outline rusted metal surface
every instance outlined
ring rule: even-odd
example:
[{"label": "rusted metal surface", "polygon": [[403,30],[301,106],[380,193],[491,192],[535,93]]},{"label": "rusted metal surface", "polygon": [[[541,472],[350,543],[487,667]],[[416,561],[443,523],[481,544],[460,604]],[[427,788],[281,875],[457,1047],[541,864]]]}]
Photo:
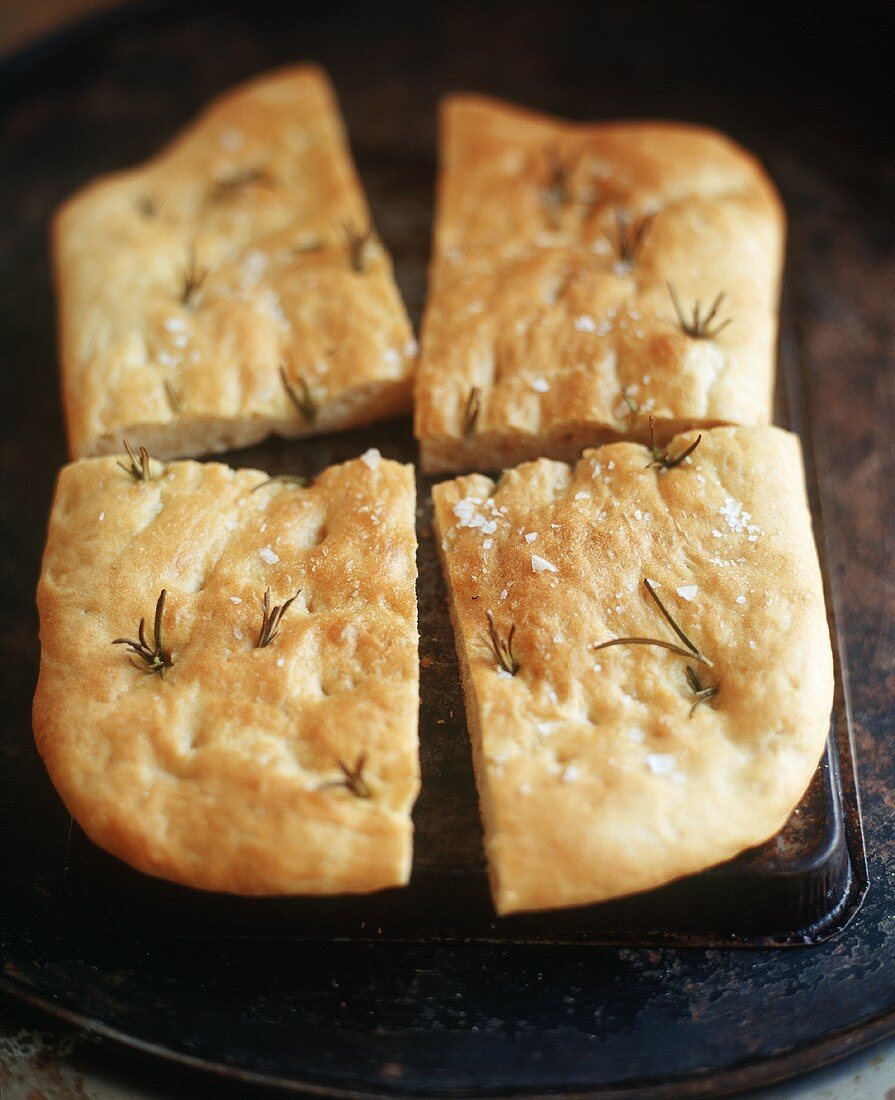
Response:
[{"label": "rusted metal surface", "polygon": [[[813,1065],[895,1029],[895,789],[891,747],[893,666],[893,320],[892,149],[838,86],[805,73],[802,85],[785,76],[798,61],[758,18],[739,35],[768,55],[758,71],[725,46],[710,5],[692,4],[668,22],[653,5],[633,3],[615,15],[588,5],[473,5],[393,12],[350,4],[314,19],[195,9],[143,14],[7,72],[5,125],[0,135],[0,376],[2,701],[0,799],[0,946],[5,987],[94,1027],[190,1063],[212,1063],[230,1075],[338,1091],[440,1094],[576,1091],[594,1095],[711,1095]],[[58,200],[96,172],[132,162],[154,150],[215,91],[252,72],[302,56],[327,63],[340,91],[381,236],[396,255],[401,286],[418,319],[430,227],[435,98],[448,88],[472,86],[583,117],[660,113],[721,124],[764,156],[783,191],[792,218],[783,415],[797,420],[805,397],[804,429],[813,439],[840,638],[845,640],[871,872],[871,893],[851,926],[827,944],[792,951],[663,946],[660,935],[647,947],[529,942],[546,936],[475,930],[469,942],[365,936],[298,942],[288,909],[258,928],[242,910],[224,940],[201,928],[208,911],[192,911],[191,937],[169,937],[180,902],[155,885],[146,894],[75,836],[66,847],[67,821],[31,746],[29,709],[38,655],[33,595],[52,479],[65,454],[55,382],[51,295],[44,245],[44,221]],[[457,905],[450,876],[481,883],[480,836],[449,626],[423,513],[420,586],[424,700],[422,713],[424,790],[417,812],[417,872],[446,882],[444,899]],[[302,445],[275,443],[239,455],[240,464],[310,471],[376,443],[387,456],[407,456],[407,428],[392,426]],[[786,836],[790,851],[803,849],[827,815],[822,796]],[[846,766],[843,823],[855,830],[855,802]],[[788,95],[761,82],[762,71],[790,81]],[[844,36],[837,57],[851,58]]]}]

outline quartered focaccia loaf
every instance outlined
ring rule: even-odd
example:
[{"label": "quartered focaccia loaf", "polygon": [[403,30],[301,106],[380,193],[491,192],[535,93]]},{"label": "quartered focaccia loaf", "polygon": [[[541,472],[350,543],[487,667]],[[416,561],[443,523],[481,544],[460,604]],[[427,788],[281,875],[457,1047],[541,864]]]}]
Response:
[{"label": "quartered focaccia loaf", "polygon": [[333,91],[323,71],[303,65],[254,80],[220,97],[160,155],[137,168],[100,178],[63,205],[53,224],[53,251],[58,300],[64,402],[72,457],[119,451],[123,437],[138,438],[159,458],[195,455],[249,445],[272,433],[292,437],[354,426],[407,410],[416,349],[387,254],[370,230],[370,215],[351,159]]},{"label": "quartered focaccia loaf", "polygon": [[770,422],[784,222],[778,195],[755,159],[722,135],[699,127],[661,122],[625,122],[595,125],[569,124],[476,96],[454,96],[443,105],[438,209],[416,394],[416,429],[423,467],[431,471],[498,468],[543,455],[572,462],[585,446],[625,437],[647,441],[650,415],[661,442],[687,427],[728,423],[761,424]]},{"label": "quartered focaccia loaf", "polygon": [[[832,659],[821,584],[796,437],[774,427],[709,429],[688,459],[673,468],[654,467],[651,451],[635,442],[588,450],[574,468],[545,459],[507,471],[498,483],[477,474],[436,485],[435,516],[461,668],[495,904],[501,913],[577,905],[641,891],[725,860],[777,833],[807,788],[827,737],[832,698]],[[674,439],[662,460],[675,461],[697,437],[690,432]],[[601,648],[608,640],[640,637],[671,644],[679,651],[633,641]],[[659,601],[684,633],[679,637],[660,611]]]},{"label": "quartered focaccia loaf", "polygon": [[[38,593],[42,657],[33,717],[37,744],[54,783],[75,819],[95,842],[142,871],[200,888],[248,894],[366,892],[408,881],[412,843],[411,808],[418,790],[417,718],[418,691],[413,470],[371,453],[323,472],[309,488],[268,480],[260,471],[189,462],[150,466],[152,480],[135,480],[111,456],[79,461],[60,472]],[[160,607],[160,640],[152,627]]]}]

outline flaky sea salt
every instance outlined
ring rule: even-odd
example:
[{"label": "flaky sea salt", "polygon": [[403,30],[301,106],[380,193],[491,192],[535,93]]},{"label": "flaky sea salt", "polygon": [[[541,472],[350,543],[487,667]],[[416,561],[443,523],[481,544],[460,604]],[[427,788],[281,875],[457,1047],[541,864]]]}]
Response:
[{"label": "flaky sea salt", "polygon": [[673,755],[669,754],[653,753],[648,753],[645,758],[646,765],[653,774],[661,775],[668,774],[673,770],[675,762]]},{"label": "flaky sea salt", "polygon": [[546,572],[557,573],[558,569],[555,565],[546,559],[536,554],[532,554],[531,558],[532,570],[538,574]]}]

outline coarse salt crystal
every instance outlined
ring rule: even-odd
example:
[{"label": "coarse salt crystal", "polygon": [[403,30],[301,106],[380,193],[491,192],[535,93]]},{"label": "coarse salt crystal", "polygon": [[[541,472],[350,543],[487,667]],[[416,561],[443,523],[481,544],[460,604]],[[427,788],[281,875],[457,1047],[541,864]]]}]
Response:
[{"label": "coarse salt crystal", "polygon": [[591,499],[590,494],[584,491],[582,491],[575,494],[574,499],[579,500]]},{"label": "coarse salt crystal", "polygon": [[524,537],[527,543],[531,543],[537,539],[537,532],[527,532]]},{"label": "coarse salt crystal", "polygon": [[564,783],[574,783],[580,778],[581,770],[579,766],[573,763],[569,763],[565,768],[562,774],[561,781]]},{"label": "coarse salt crystal", "polygon": [[591,316],[586,314],[582,314],[575,319],[574,326],[575,330],[581,332],[595,332],[597,328],[596,320]]},{"label": "coarse salt crystal", "polygon": [[242,603],[242,599],[237,596],[230,596],[230,602],[237,605]]},{"label": "coarse salt crystal", "polygon": [[739,604],[746,604],[746,598],[744,594],[741,594],[736,597],[736,602]]},{"label": "coarse salt crystal", "polygon": [[105,516],[105,512],[103,511],[101,512],[100,512],[98,516],[98,520],[101,522],[104,520]]},{"label": "coarse salt crystal", "polygon": [[543,377],[530,380],[530,385],[533,391],[540,393],[547,393],[550,388],[549,382]]},{"label": "coarse salt crystal", "polygon": [[482,542],[483,549],[488,550],[493,546],[493,539],[487,538]]},{"label": "coarse salt crystal", "polygon": [[555,565],[546,559],[536,554],[532,554],[531,561],[533,572],[538,574],[546,572],[557,573],[558,569]]},{"label": "coarse salt crystal", "polygon": [[375,469],[379,464],[382,457],[380,451],[376,448],[369,448],[364,454],[360,456],[360,460],[370,469]]},{"label": "coarse salt crystal", "polygon": [[245,139],[242,134],[236,129],[232,127],[226,127],[218,134],[218,140],[221,147],[228,151],[234,152],[243,147]]},{"label": "coarse salt crystal", "polygon": [[675,762],[674,756],[670,754],[648,753],[645,758],[647,766],[653,774],[661,775],[668,774],[673,770]]},{"label": "coarse salt crystal", "polygon": [[262,559],[269,564],[275,564],[280,560],[278,555],[268,546],[262,548],[259,552]]},{"label": "coarse salt crystal", "polygon": [[677,588],[676,591],[679,596],[689,602],[694,599],[698,591],[698,585],[685,585]]}]

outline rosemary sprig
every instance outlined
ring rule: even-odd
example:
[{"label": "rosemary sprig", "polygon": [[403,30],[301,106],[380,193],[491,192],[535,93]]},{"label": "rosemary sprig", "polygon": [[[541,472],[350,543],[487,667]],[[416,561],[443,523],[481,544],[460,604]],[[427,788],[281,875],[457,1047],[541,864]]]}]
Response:
[{"label": "rosemary sprig", "polygon": [[622,391],[622,396],[631,414],[635,416],[639,414],[639,405],[630,393],[628,388],[626,386]]},{"label": "rosemary sprig", "polygon": [[346,765],[340,758],[338,762],[344,778],[323,783],[317,788],[320,790],[344,787],[354,796],[363,799],[372,799],[372,791],[370,786],[363,776],[364,769],[366,764],[367,754],[364,752],[359,755],[353,767]]},{"label": "rosemary sprig", "polygon": [[171,409],[174,414],[179,414],[182,408],[180,399],[175,389],[169,381],[164,381],[164,390]]},{"label": "rosemary sprig", "polygon": [[659,639],[637,636],[612,639],[594,646],[595,651],[617,645],[638,644],[655,645],[700,662],[708,667],[712,667],[712,661],[702,654],[675,621],[662,602],[648,578],[644,578],[643,583],[649,595],[663,617],[683,644],[683,646]]},{"label": "rosemary sprig", "polygon": [[309,254],[321,251],[326,247],[324,242],[320,238],[315,238],[295,245],[288,249],[288,253],[293,256]]},{"label": "rosemary sprig", "polygon": [[342,223],[347,242],[351,267],[353,271],[359,274],[363,274],[367,272],[369,257],[369,246],[376,235],[371,221],[365,231],[358,231],[353,222],[347,220]]},{"label": "rosemary sprig", "polygon": [[249,167],[214,182],[209,193],[209,201],[214,203],[224,201],[236,196],[242,191],[250,187],[257,186],[272,188],[276,187],[276,182],[272,174],[267,169],[260,167]]},{"label": "rosemary sprig", "polygon": [[197,263],[195,246],[191,246],[187,262],[184,268],[183,280],[179,299],[182,305],[189,309],[193,309],[197,304],[200,293],[209,273],[206,268],[200,268]]},{"label": "rosemary sprig", "polygon": [[695,339],[715,339],[733,320],[729,317],[711,327],[725,297],[725,292],[720,291],[706,313],[702,314],[699,300],[694,301],[691,318],[687,317],[672,284],[668,281],[667,286],[680,327],[685,334]]},{"label": "rosemary sprig", "polygon": [[281,622],[288,609],[300,593],[300,589],[289,599],[282,604],[271,607],[270,596],[270,588],[266,587],[262,603],[263,614],[262,623],[256,648],[264,648],[273,642],[278,635]]},{"label": "rosemary sprig", "polygon": [[306,381],[302,376],[298,378],[296,384],[291,383],[286,374],[285,370],[281,365],[280,374],[286,391],[296,409],[309,424],[315,424],[320,407],[311,393]]},{"label": "rosemary sprig", "polygon": [[653,416],[649,416],[650,445],[653,461],[647,464],[647,469],[657,467],[668,469],[674,468],[682,464],[684,460],[693,453],[701,441],[701,434],[683,451],[677,456],[671,457],[667,450],[661,450],[657,445],[655,439]]},{"label": "rosemary sprig", "polygon": [[548,168],[548,181],[541,191],[541,202],[551,228],[555,229],[559,228],[561,211],[572,202],[570,178],[575,166],[561,160],[556,149],[552,148],[547,152]]},{"label": "rosemary sprig", "polygon": [[280,474],[271,476],[254,487],[251,492],[255,492],[272,484],[277,483],[289,484],[298,487],[307,487],[310,483],[310,479],[301,475],[293,474]]},{"label": "rosemary sprig", "polygon": [[516,629],[515,623],[510,626],[506,638],[501,637],[495,625],[493,614],[489,609],[486,613],[488,628],[488,637],[489,645],[499,666],[504,672],[514,676],[519,670],[520,666],[513,651],[513,641]]},{"label": "rosemary sprig", "polygon": [[153,645],[147,640],[145,626],[145,617],[140,620],[137,639],[123,637],[113,640],[112,645],[125,644],[131,654],[131,664],[149,674],[160,674],[163,679],[167,669],[174,665],[173,657],[164,648],[162,638],[162,621],[167,591],[162,588],[156,604],[154,620]]},{"label": "rosemary sprig", "polygon": [[160,204],[156,196],[150,193],[145,193],[138,196],[135,200],[135,206],[138,213],[143,217],[147,219],[153,218],[159,212]]},{"label": "rosemary sprig", "polygon": [[473,386],[470,390],[465,407],[463,423],[463,432],[464,438],[468,439],[474,434],[481,409],[481,404],[482,392],[481,388]]},{"label": "rosemary sprig", "polygon": [[123,444],[129,458],[129,463],[118,461],[118,466],[137,481],[147,481],[154,480],[151,464],[152,460],[146,448],[141,446],[137,455],[127,440],[123,439]]},{"label": "rosemary sprig", "polygon": [[654,219],[654,215],[647,215],[638,219],[633,219],[623,210],[615,208],[615,235],[605,230],[604,235],[614,251],[617,263],[629,270],[633,265]]},{"label": "rosemary sprig", "polygon": [[689,665],[686,668],[686,675],[688,683],[695,697],[694,701],[690,709],[689,715],[691,718],[695,710],[701,702],[707,702],[718,695],[720,691],[720,684],[703,686],[696,669]]}]

